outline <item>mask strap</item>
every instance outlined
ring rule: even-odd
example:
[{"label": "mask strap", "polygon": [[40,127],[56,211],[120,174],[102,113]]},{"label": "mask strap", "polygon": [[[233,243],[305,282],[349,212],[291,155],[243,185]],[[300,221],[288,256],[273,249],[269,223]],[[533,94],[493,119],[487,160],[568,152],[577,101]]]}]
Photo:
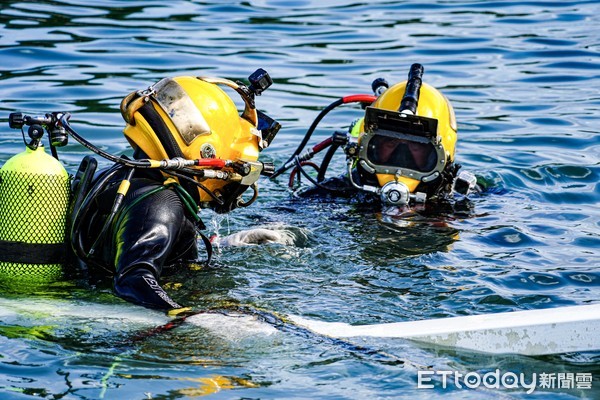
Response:
[{"label": "mask strap", "polygon": [[[164,149],[168,158],[174,158],[178,157],[185,158],[179,146],[171,134],[169,129],[158,113],[150,102],[146,102],[144,106],[140,107],[138,111],[150,126]],[[199,203],[199,196],[198,191],[194,184],[182,180],[181,184],[188,193],[193,196],[195,201]]]}]

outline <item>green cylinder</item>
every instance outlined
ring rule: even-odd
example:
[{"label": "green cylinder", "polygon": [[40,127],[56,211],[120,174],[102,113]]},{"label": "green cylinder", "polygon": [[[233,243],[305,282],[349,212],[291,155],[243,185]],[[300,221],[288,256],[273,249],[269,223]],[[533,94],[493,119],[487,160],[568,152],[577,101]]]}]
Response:
[{"label": "green cylinder", "polygon": [[66,259],[67,216],[70,199],[70,177],[60,162],[45,152],[42,145],[34,150],[27,149],[9,159],[0,170],[0,280],[5,284],[13,282],[34,284],[51,282],[61,277],[63,264]]}]

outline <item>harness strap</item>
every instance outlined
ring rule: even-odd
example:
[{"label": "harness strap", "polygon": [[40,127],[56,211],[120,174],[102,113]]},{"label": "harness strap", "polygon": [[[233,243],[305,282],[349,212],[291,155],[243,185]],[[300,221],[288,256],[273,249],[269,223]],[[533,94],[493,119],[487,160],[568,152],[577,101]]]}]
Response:
[{"label": "harness strap", "polygon": [[198,233],[202,240],[205,246],[207,252],[207,256],[206,265],[209,265],[212,259],[213,252],[213,248],[212,243],[211,243],[209,238],[203,233],[199,231],[198,232]]}]

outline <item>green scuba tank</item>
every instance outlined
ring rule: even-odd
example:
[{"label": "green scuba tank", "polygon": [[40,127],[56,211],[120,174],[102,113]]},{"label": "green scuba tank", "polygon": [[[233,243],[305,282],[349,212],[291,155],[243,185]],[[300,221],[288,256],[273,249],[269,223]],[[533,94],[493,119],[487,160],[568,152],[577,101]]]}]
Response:
[{"label": "green scuba tank", "polygon": [[52,282],[61,277],[63,264],[67,259],[66,234],[66,224],[70,198],[70,177],[59,161],[45,152],[44,147],[40,145],[33,149],[29,147],[24,151],[10,158],[0,170],[0,280],[4,283],[24,283],[31,284]]}]

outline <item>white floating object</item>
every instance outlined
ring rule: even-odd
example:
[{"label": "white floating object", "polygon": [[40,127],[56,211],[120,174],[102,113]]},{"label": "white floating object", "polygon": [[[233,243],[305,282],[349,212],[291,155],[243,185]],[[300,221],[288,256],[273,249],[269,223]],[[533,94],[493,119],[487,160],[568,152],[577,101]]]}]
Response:
[{"label": "white floating object", "polygon": [[234,313],[223,314],[217,313],[199,313],[186,319],[186,323],[201,327],[221,336],[225,336],[231,340],[238,339],[244,339],[248,337],[257,336],[261,337],[270,336],[278,332],[276,328],[269,324],[259,320],[256,316],[244,314]]},{"label": "white floating object", "polygon": [[[29,326],[44,325],[55,325],[64,327],[84,325],[88,327],[92,327],[98,331],[105,330],[135,331],[162,326],[174,320],[162,311],[148,309],[143,307],[123,302],[108,304],[95,303],[84,301],[73,301],[61,299],[37,298],[5,299],[0,297],[0,318],[3,323]],[[261,321],[255,316],[231,312],[226,314],[209,312],[205,313],[201,312],[185,319],[185,324],[208,330],[214,335],[230,341],[235,341],[255,337],[261,337],[269,336],[277,332],[276,328],[266,322]]]},{"label": "white floating object", "polygon": [[415,341],[488,353],[512,353],[526,355],[539,355],[558,354],[570,352],[588,352],[600,350],[600,303],[591,305],[574,306],[537,310],[509,312],[459,317],[455,317],[404,322],[356,326],[345,323],[322,322],[295,316],[289,317],[292,321],[319,334],[337,338],[360,337],[401,338]]}]

